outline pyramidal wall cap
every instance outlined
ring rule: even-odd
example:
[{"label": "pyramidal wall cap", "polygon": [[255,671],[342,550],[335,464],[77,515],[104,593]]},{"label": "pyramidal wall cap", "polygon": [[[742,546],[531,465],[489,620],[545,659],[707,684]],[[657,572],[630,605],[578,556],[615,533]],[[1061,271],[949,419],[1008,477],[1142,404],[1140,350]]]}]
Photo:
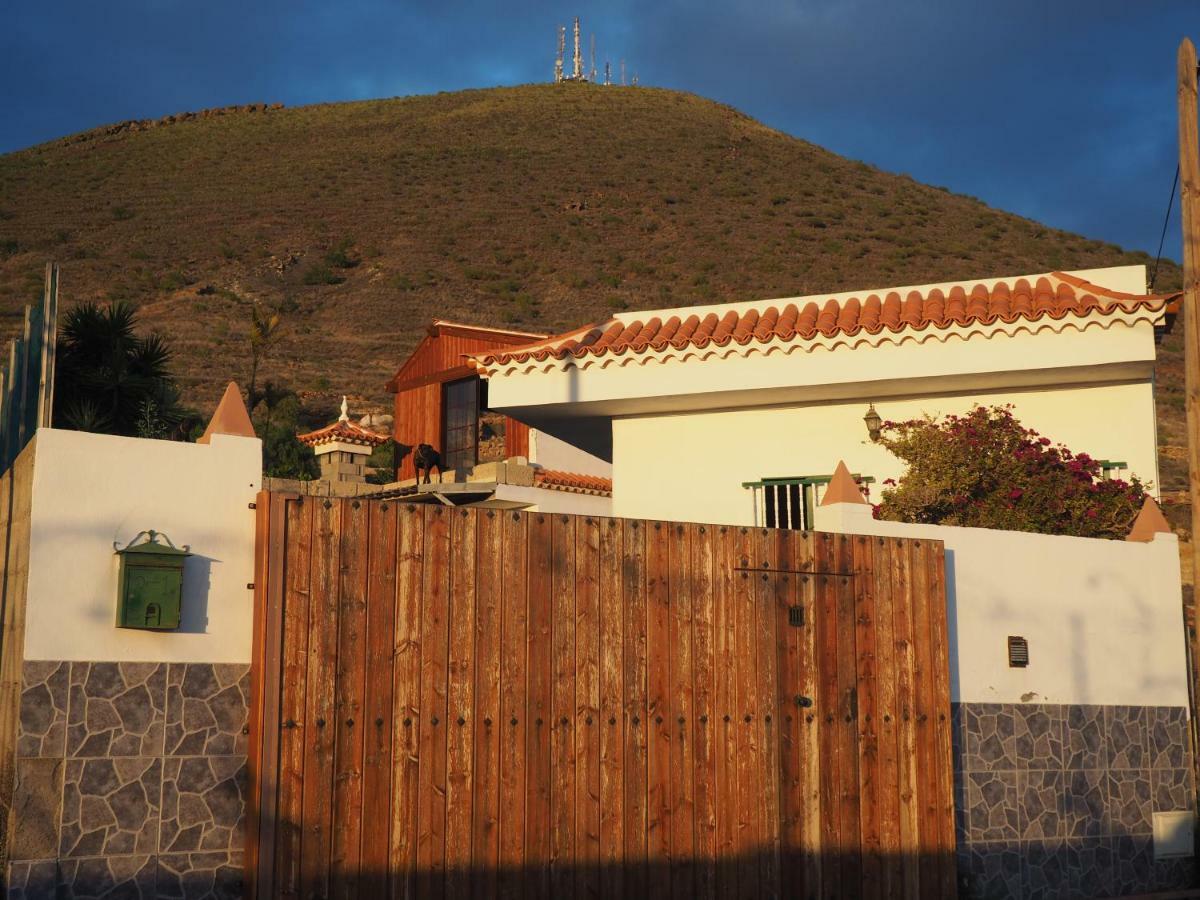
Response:
[{"label": "pyramidal wall cap", "polygon": [[231,380],[227,387],[203,435],[196,443],[209,444],[212,435],[218,434],[248,437],[257,437],[237,384]]},{"label": "pyramidal wall cap", "polygon": [[820,505],[825,506],[840,503],[866,504],[867,503],[853,477],[843,461],[839,462],[825,491]]},{"label": "pyramidal wall cap", "polygon": [[1126,539],[1127,541],[1144,542],[1152,541],[1158,533],[1171,533],[1171,528],[1157,503],[1151,497],[1147,496],[1130,532]]}]

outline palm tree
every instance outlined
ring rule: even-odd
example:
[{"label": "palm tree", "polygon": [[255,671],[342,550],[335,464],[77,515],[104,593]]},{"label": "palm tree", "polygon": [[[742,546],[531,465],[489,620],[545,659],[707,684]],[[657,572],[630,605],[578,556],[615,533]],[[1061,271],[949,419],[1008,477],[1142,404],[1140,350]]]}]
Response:
[{"label": "palm tree", "polygon": [[56,363],[54,425],[71,429],[132,436],[159,437],[180,419],[179,394],[168,369],[173,354],[160,334],[137,335],[137,313],[133,305],[121,300],[104,307],[89,301],[68,310],[59,333]]},{"label": "palm tree", "polygon": [[280,316],[278,312],[269,311],[256,301],[251,309],[251,320],[248,336],[251,352],[251,368],[248,391],[248,409],[253,410],[261,400],[265,399],[264,392],[259,391],[257,385],[257,375],[260,364],[265,358],[277,336],[280,323]]}]

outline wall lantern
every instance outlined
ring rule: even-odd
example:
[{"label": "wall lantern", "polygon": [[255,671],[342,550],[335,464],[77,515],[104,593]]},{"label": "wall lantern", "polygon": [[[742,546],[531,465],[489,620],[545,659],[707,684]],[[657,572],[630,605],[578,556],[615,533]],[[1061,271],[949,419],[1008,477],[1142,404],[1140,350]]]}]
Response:
[{"label": "wall lantern", "polygon": [[170,630],[178,628],[180,624],[184,562],[190,555],[188,544],[177,549],[167,536],[153,530],[141,531],[124,549],[114,542],[114,550],[119,559],[118,593],[116,627],[156,630]]},{"label": "wall lantern", "polygon": [[878,442],[881,435],[882,419],[875,409],[873,403],[871,403],[864,417],[864,422],[866,425],[871,442]]}]

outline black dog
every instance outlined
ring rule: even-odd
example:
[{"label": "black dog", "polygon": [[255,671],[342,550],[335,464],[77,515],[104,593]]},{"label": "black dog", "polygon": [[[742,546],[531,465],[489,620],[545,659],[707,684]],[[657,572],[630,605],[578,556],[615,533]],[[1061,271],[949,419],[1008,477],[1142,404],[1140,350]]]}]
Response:
[{"label": "black dog", "polygon": [[424,483],[430,483],[430,475],[433,468],[437,468],[440,480],[443,467],[442,459],[439,452],[430,445],[422,443],[418,445],[413,456],[414,465],[419,483],[422,470],[425,474]]}]

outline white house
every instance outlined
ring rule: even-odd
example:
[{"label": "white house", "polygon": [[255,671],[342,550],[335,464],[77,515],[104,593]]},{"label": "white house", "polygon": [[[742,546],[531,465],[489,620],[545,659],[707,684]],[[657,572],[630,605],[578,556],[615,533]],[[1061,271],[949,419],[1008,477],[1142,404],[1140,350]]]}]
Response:
[{"label": "white house", "polygon": [[901,463],[869,437],[864,417],[872,407],[886,421],[966,411],[976,404],[1013,404],[1021,422],[1074,449],[1104,460],[1115,478],[1136,474],[1158,491],[1153,373],[1156,338],[1171,321],[1178,295],[1146,295],[1144,265],[685,308],[621,313],[608,321],[534,342],[473,354],[472,363],[487,381],[490,407],[612,462],[614,515],[808,528],[823,484],[840,458],[869,483],[899,476]]}]

